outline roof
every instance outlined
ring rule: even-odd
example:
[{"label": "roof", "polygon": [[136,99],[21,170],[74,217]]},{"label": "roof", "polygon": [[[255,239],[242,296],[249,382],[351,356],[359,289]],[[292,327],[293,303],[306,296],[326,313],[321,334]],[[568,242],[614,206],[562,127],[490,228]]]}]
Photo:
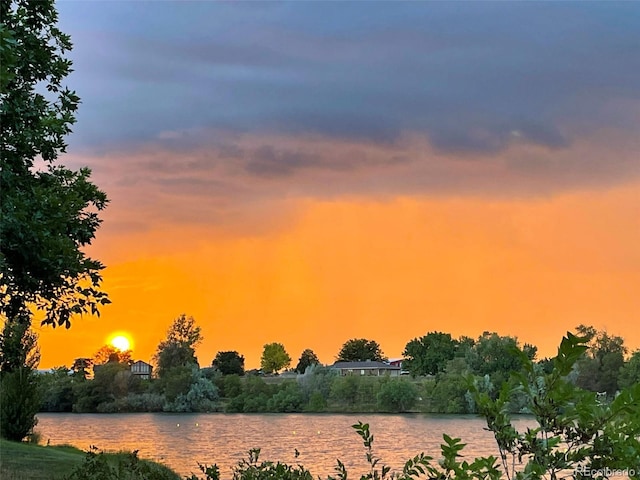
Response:
[{"label": "roof", "polygon": [[396,370],[400,370],[400,367],[390,365],[386,363],[377,361],[367,361],[345,362],[335,362],[330,368],[343,369],[379,369]]},{"label": "roof", "polygon": [[150,364],[141,360],[137,360],[139,361],[135,361],[132,365],[139,364],[143,364],[148,366],[152,366]]}]

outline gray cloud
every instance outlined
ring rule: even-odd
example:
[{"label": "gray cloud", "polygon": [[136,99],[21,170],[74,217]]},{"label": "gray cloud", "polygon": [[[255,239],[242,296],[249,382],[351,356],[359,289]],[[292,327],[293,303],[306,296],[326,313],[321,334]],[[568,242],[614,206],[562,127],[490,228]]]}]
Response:
[{"label": "gray cloud", "polygon": [[[60,4],[62,27],[75,39],[75,74],[70,81],[84,100],[72,146],[95,150],[160,142],[166,149],[203,141],[201,132],[220,131],[251,135],[317,136],[329,140],[397,145],[405,133],[426,137],[437,152],[489,157],[508,150],[514,143],[526,143],[554,150],[564,150],[584,136],[611,127],[626,134],[640,129],[637,109],[640,102],[640,27],[640,3],[442,3],[287,3],[255,6],[215,2],[71,2]],[[257,177],[289,176],[297,172],[321,169],[350,171],[371,165],[368,161],[336,160],[312,151],[296,151],[274,144],[243,151],[231,141],[200,159],[204,163],[223,158]],[[566,167],[601,170],[590,162]]]},{"label": "gray cloud", "polygon": [[245,163],[245,169],[249,174],[261,177],[272,177],[289,176],[303,170],[310,170],[334,172],[347,172],[359,169],[373,168],[383,166],[391,166],[408,163],[410,161],[408,157],[403,155],[393,155],[389,157],[383,153],[372,157],[361,149],[350,147],[331,152],[319,152],[310,147],[303,149],[280,148],[266,144],[255,148],[250,157]]},{"label": "gray cloud", "polygon": [[308,168],[322,164],[322,159],[319,155],[300,152],[286,151],[278,151],[273,146],[265,145],[256,149],[253,153],[251,160],[247,163],[246,168],[248,172],[261,176],[286,175],[292,173],[296,170],[303,168]]}]

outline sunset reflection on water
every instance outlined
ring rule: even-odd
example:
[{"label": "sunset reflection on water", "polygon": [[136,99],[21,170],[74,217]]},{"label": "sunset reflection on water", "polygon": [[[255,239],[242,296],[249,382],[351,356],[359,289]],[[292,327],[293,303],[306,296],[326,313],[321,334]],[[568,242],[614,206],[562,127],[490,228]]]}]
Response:
[{"label": "sunset reflection on water", "polygon": [[[42,435],[42,441],[57,444],[70,444],[85,450],[92,444],[103,450],[138,450],[141,457],[159,461],[169,466],[182,475],[198,472],[198,463],[219,465],[224,478],[231,478],[231,468],[253,448],[261,448],[260,459],[303,464],[314,476],[331,474],[338,458],[342,460],[349,471],[360,475],[366,468],[364,449],[358,436],[351,426],[359,421],[370,423],[371,430],[375,437],[374,452],[388,465],[399,470],[407,459],[421,452],[438,458],[443,433],[460,438],[468,445],[463,452],[468,457],[497,454],[493,436],[484,429],[486,425],[483,419],[470,415],[382,415],[362,414],[344,415],[322,414],[143,414],[40,414],[37,429]],[[299,459],[295,458],[295,448],[300,452]]]}]

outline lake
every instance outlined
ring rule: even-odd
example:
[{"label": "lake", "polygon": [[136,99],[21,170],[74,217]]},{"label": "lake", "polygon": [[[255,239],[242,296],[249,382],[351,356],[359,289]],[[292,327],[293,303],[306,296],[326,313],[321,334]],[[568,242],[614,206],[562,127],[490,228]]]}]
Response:
[{"label": "lake", "polygon": [[407,459],[421,452],[439,459],[443,433],[460,438],[467,444],[465,457],[498,454],[492,434],[483,429],[486,425],[484,419],[470,415],[293,414],[86,414],[40,413],[36,431],[41,433],[43,443],[70,444],[85,450],[92,444],[103,450],[138,450],[141,457],[159,461],[169,466],[182,475],[199,472],[197,463],[219,464],[223,479],[231,478],[231,468],[253,448],[262,448],[260,459],[295,463],[294,450],[301,452],[298,460],[316,476],[332,474],[338,457],[344,462],[351,476],[358,477],[367,469],[362,441],[351,426],[359,420],[368,423],[374,436],[374,452],[395,470],[399,470]]}]

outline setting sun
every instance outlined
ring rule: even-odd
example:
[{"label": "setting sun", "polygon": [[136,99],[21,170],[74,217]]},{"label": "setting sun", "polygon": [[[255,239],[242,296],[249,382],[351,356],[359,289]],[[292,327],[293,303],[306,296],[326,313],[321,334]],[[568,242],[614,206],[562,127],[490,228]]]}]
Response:
[{"label": "setting sun", "polygon": [[126,337],[122,335],[118,335],[118,336],[113,337],[110,342],[111,345],[117,349],[121,351],[125,351],[130,350],[131,346],[131,344],[130,340]]}]

